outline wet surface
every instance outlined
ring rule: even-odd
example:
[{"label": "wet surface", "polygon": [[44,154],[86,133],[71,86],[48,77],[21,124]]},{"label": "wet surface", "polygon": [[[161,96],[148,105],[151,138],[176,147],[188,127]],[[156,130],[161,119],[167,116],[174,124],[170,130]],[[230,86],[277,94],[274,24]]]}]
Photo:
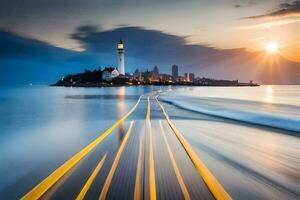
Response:
[{"label": "wet surface", "polygon": [[[202,114],[184,110],[173,105],[164,103],[166,109],[173,121],[175,125],[184,136],[200,157],[206,164],[224,187],[230,194],[232,198],[237,199],[300,199],[300,178],[300,152],[299,148],[300,142],[299,138],[295,133],[258,125],[248,124],[232,120],[220,119]],[[188,118],[180,117],[181,115],[188,116]]]},{"label": "wet surface", "polygon": [[[182,199],[188,195],[192,199],[214,199],[211,192],[199,174],[194,165],[167,122],[158,104],[154,98],[159,93],[161,88],[149,88],[140,91],[142,98],[134,112],[122,123],[118,126],[99,144],[42,195],[41,199],[75,199],[78,195],[101,160],[105,158],[102,166],[95,176],[85,195],[85,199],[98,199],[103,192],[106,184],[107,188],[106,199],[134,199],[137,189],[140,199],[149,199],[151,194],[150,172],[151,166],[149,156],[151,151],[149,137],[151,137],[155,180],[154,185],[157,199]],[[163,102],[162,104],[174,124],[182,134],[197,155],[205,164],[233,199],[300,199],[300,173],[300,139],[289,131],[227,119],[187,110],[169,103]],[[38,127],[31,126],[31,130],[37,133],[25,138],[18,138],[14,143],[9,140],[2,142],[2,153],[10,150],[5,146],[13,144],[19,149],[9,154],[2,154],[2,160],[7,161],[0,167],[8,172],[3,178],[13,174],[16,178],[4,179],[11,181],[3,182],[0,191],[0,199],[19,199],[81,149],[98,137],[131,109],[140,97],[134,94],[142,88],[129,89],[120,89],[110,94],[95,94],[98,90],[85,90],[84,96],[76,90],[59,93],[58,98],[51,101],[60,101],[64,98],[63,104],[58,103],[57,107],[67,109],[66,113],[60,110],[61,118],[56,118],[55,123],[47,133],[52,133],[47,135],[38,135],[43,129],[33,130]],[[150,96],[150,124],[146,117],[148,102],[147,96]],[[73,114],[70,119],[63,120],[72,110]],[[107,184],[108,174],[112,174],[111,181]],[[175,168],[179,170],[179,175],[175,172]],[[129,133],[131,122],[133,127]],[[85,108],[78,110],[78,106]],[[15,165],[9,170],[11,164]],[[22,126],[25,131],[30,131]],[[15,131],[14,136],[19,135]],[[102,114],[92,114],[98,112]],[[184,186],[180,183],[181,179]]]},{"label": "wet surface", "polygon": [[[85,183],[97,164],[107,152],[107,156],[104,165],[96,177],[86,195],[86,199],[98,199],[101,193],[109,172],[112,168],[112,164],[116,158],[117,152],[124,138],[129,126],[129,122],[134,121],[133,129],[127,142],[111,181],[106,198],[111,199],[133,199],[136,186],[138,156],[139,152],[139,144],[141,144],[142,155],[141,159],[142,167],[140,178],[141,182],[139,186],[141,190],[140,198],[150,199],[150,194],[149,171],[150,167],[149,162],[149,143],[146,138],[149,136],[146,127],[147,98],[142,98],[140,104],[132,115],[110,135],[94,150],[69,172],[57,183],[40,198],[43,199],[64,199],[67,197],[70,199],[75,199],[83,187]],[[187,187],[190,197],[194,199],[213,199],[213,197],[180,144],[177,140],[172,131],[164,119],[161,111],[153,97],[150,101],[151,107],[150,113],[151,125],[151,136],[153,140],[153,148],[156,195],[157,199],[183,199],[184,197],[173,168],[162,134],[165,134],[172,152],[184,181]]]}]

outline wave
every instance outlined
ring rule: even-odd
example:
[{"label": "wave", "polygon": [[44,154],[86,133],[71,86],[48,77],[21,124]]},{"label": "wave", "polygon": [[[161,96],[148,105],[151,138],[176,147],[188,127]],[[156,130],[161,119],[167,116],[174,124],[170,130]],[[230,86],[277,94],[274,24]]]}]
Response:
[{"label": "wave", "polygon": [[[272,109],[265,106],[261,103],[248,102],[243,100],[236,100],[232,101],[228,98],[225,102],[224,99],[219,99],[219,101],[215,98],[210,99],[208,98],[193,98],[181,95],[174,96],[172,95],[167,95],[163,96],[160,96],[160,100],[186,110],[223,118],[254,124],[266,126],[294,132],[300,133],[300,121],[299,114],[293,114],[289,115],[289,113],[296,113],[299,111],[299,107],[295,106],[297,110],[296,110],[290,106],[285,107],[281,105],[277,106],[273,104]],[[276,112],[274,112],[274,107],[276,108]]]}]

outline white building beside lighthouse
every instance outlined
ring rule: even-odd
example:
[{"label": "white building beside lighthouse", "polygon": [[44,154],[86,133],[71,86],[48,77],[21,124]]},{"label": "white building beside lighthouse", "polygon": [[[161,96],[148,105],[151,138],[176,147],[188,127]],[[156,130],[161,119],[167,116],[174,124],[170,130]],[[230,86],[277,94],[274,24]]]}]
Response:
[{"label": "white building beside lighthouse", "polygon": [[117,47],[118,53],[118,71],[120,75],[125,75],[125,70],[124,55],[125,50],[124,49],[124,45],[122,40],[120,40]]}]

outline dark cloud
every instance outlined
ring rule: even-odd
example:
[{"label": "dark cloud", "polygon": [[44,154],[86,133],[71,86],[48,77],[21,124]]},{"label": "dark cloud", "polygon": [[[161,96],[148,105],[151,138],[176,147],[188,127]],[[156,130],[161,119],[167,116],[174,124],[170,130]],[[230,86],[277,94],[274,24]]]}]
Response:
[{"label": "dark cloud", "polygon": [[241,8],[243,6],[239,4],[237,4],[233,7],[237,8]]},{"label": "dark cloud", "polygon": [[68,73],[75,73],[84,69],[98,66],[99,60],[95,59],[92,55],[87,55],[77,52],[53,46],[45,42],[30,38],[25,37],[8,31],[0,30],[0,85],[10,84],[18,84],[31,83],[48,84],[55,81],[60,77]]},{"label": "dark cloud", "polygon": [[95,32],[100,30],[98,26],[90,25],[83,25],[85,26],[81,26],[77,28],[77,31],[82,33],[89,32]]},{"label": "dark cloud", "polygon": [[122,27],[128,27],[132,25],[129,24],[120,24],[116,26],[117,28]]},{"label": "dark cloud", "polygon": [[121,39],[125,42],[126,56],[137,61],[129,64],[136,65],[153,65],[157,64],[168,65],[172,63],[190,63],[197,58],[219,52],[213,48],[199,45],[190,45],[186,44],[185,37],[182,37],[162,32],[161,31],[145,29],[141,27],[119,27],[115,29],[104,31],[97,31],[94,27],[90,32],[82,31],[80,27],[70,37],[80,42],[86,50],[88,52],[93,52],[104,53],[111,52],[116,53],[116,45],[119,39]]},{"label": "dark cloud", "polygon": [[29,38],[10,32],[4,30],[0,31],[0,58],[7,58],[11,57],[16,58],[26,58],[30,57],[31,60],[39,60],[47,58],[49,60],[58,60],[58,58],[67,57],[76,53],[62,48],[55,47],[45,42],[40,41],[35,39]]},{"label": "dark cloud", "polygon": [[280,4],[280,8],[284,9],[295,10],[299,10],[300,8],[300,1],[296,1],[298,0],[295,1],[291,3],[284,3]]},{"label": "dark cloud", "polygon": [[278,6],[279,7],[275,9],[275,11],[270,12],[266,14],[253,16],[242,18],[245,19],[252,19],[269,18],[273,18],[284,17],[288,16],[299,15],[300,17],[300,1],[298,0],[296,0],[291,3],[283,3]]}]

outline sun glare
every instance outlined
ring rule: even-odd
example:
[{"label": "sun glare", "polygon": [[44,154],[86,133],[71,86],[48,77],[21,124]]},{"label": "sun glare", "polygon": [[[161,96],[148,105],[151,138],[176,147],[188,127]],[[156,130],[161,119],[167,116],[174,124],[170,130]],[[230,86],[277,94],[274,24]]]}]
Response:
[{"label": "sun glare", "polygon": [[272,54],[277,52],[278,50],[278,44],[275,42],[270,42],[265,45],[265,50],[270,53]]}]

